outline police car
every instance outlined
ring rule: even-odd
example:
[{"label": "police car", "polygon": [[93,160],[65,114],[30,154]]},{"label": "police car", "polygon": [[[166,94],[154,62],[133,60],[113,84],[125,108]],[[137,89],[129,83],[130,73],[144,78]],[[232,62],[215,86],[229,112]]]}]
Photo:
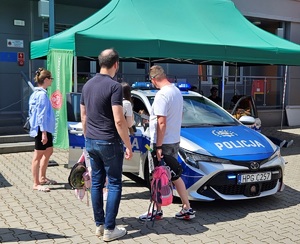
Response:
[{"label": "police car", "polygon": [[[183,116],[181,132],[180,149],[178,156],[178,160],[182,166],[183,172],[181,176],[186,186],[190,200],[211,201],[218,199],[231,200],[238,200],[262,197],[272,195],[284,189],[283,179],[285,162],[280,153],[280,148],[272,143],[268,138],[246,126],[254,123],[255,119],[250,116],[243,116],[238,120],[228,112],[204,96],[188,90],[188,84],[179,84],[183,98]],[[150,145],[148,117],[157,90],[151,87],[151,83],[143,82],[133,84],[132,96],[136,130],[135,135],[130,137],[133,149],[133,160],[124,160],[123,171],[133,173],[145,180],[149,186],[149,160],[146,145]],[[174,196],[179,195],[174,187]],[[71,148],[73,140],[70,140]],[[74,136],[74,132],[69,135]]]}]

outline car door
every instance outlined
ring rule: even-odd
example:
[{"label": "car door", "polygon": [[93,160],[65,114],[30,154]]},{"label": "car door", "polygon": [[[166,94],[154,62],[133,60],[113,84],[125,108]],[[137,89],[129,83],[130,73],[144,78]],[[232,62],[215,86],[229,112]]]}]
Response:
[{"label": "car door", "polygon": [[148,121],[149,117],[146,115],[141,113],[142,110],[148,112],[145,104],[142,98],[136,95],[133,98],[133,104],[134,116],[136,131],[130,138],[133,152],[133,158],[130,160],[124,160],[123,165],[123,172],[129,172],[138,174],[143,177],[144,173],[144,167],[145,161],[147,154],[147,150],[145,146],[146,144],[150,144],[149,140],[148,131],[149,130],[148,125]]},{"label": "car door", "polygon": [[233,97],[232,101],[234,101],[234,106],[231,112],[231,113],[235,118],[240,119],[241,116],[246,115],[256,118],[258,118],[257,110],[253,99],[251,96],[235,96],[235,100]]},{"label": "car door", "polygon": [[[261,132],[261,121],[259,117],[258,116],[257,109],[254,100],[252,96],[243,96],[245,95],[237,96],[237,95],[233,97],[232,101],[234,105],[233,109],[232,109],[231,113],[235,118],[239,120],[245,125],[259,132]],[[250,122],[251,120],[247,119],[243,119],[247,117],[248,116],[250,116],[254,118],[254,122]]]}]

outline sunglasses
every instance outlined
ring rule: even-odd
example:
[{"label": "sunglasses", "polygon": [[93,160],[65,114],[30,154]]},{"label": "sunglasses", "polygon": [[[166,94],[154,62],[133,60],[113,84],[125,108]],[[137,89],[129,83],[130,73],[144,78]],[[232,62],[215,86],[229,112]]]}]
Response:
[{"label": "sunglasses", "polygon": [[158,77],[158,74],[157,74],[153,76],[151,76],[149,75],[150,80],[154,79],[157,75]]}]

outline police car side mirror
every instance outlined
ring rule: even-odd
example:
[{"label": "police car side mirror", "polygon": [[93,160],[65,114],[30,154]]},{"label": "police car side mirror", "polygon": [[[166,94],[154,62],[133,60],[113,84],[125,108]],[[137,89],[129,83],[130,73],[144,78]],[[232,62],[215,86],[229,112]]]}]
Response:
[{"label": "police car side mirror", "polygon": [[238,120],[245,125],[253,125],[255,122],[255,118],[251,116],[243,115],[245,116],[243,116]]}]

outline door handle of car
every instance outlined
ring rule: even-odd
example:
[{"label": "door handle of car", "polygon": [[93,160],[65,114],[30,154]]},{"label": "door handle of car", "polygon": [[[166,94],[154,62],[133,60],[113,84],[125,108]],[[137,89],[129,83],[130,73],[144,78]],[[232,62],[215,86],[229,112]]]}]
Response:
[{"label": "door handle of car", "polygon": [[70,135],[71,134],[74,134],[79,136],[83,135],[83,131],[81,130],[76,130],[73,129],[69,130]]}]

